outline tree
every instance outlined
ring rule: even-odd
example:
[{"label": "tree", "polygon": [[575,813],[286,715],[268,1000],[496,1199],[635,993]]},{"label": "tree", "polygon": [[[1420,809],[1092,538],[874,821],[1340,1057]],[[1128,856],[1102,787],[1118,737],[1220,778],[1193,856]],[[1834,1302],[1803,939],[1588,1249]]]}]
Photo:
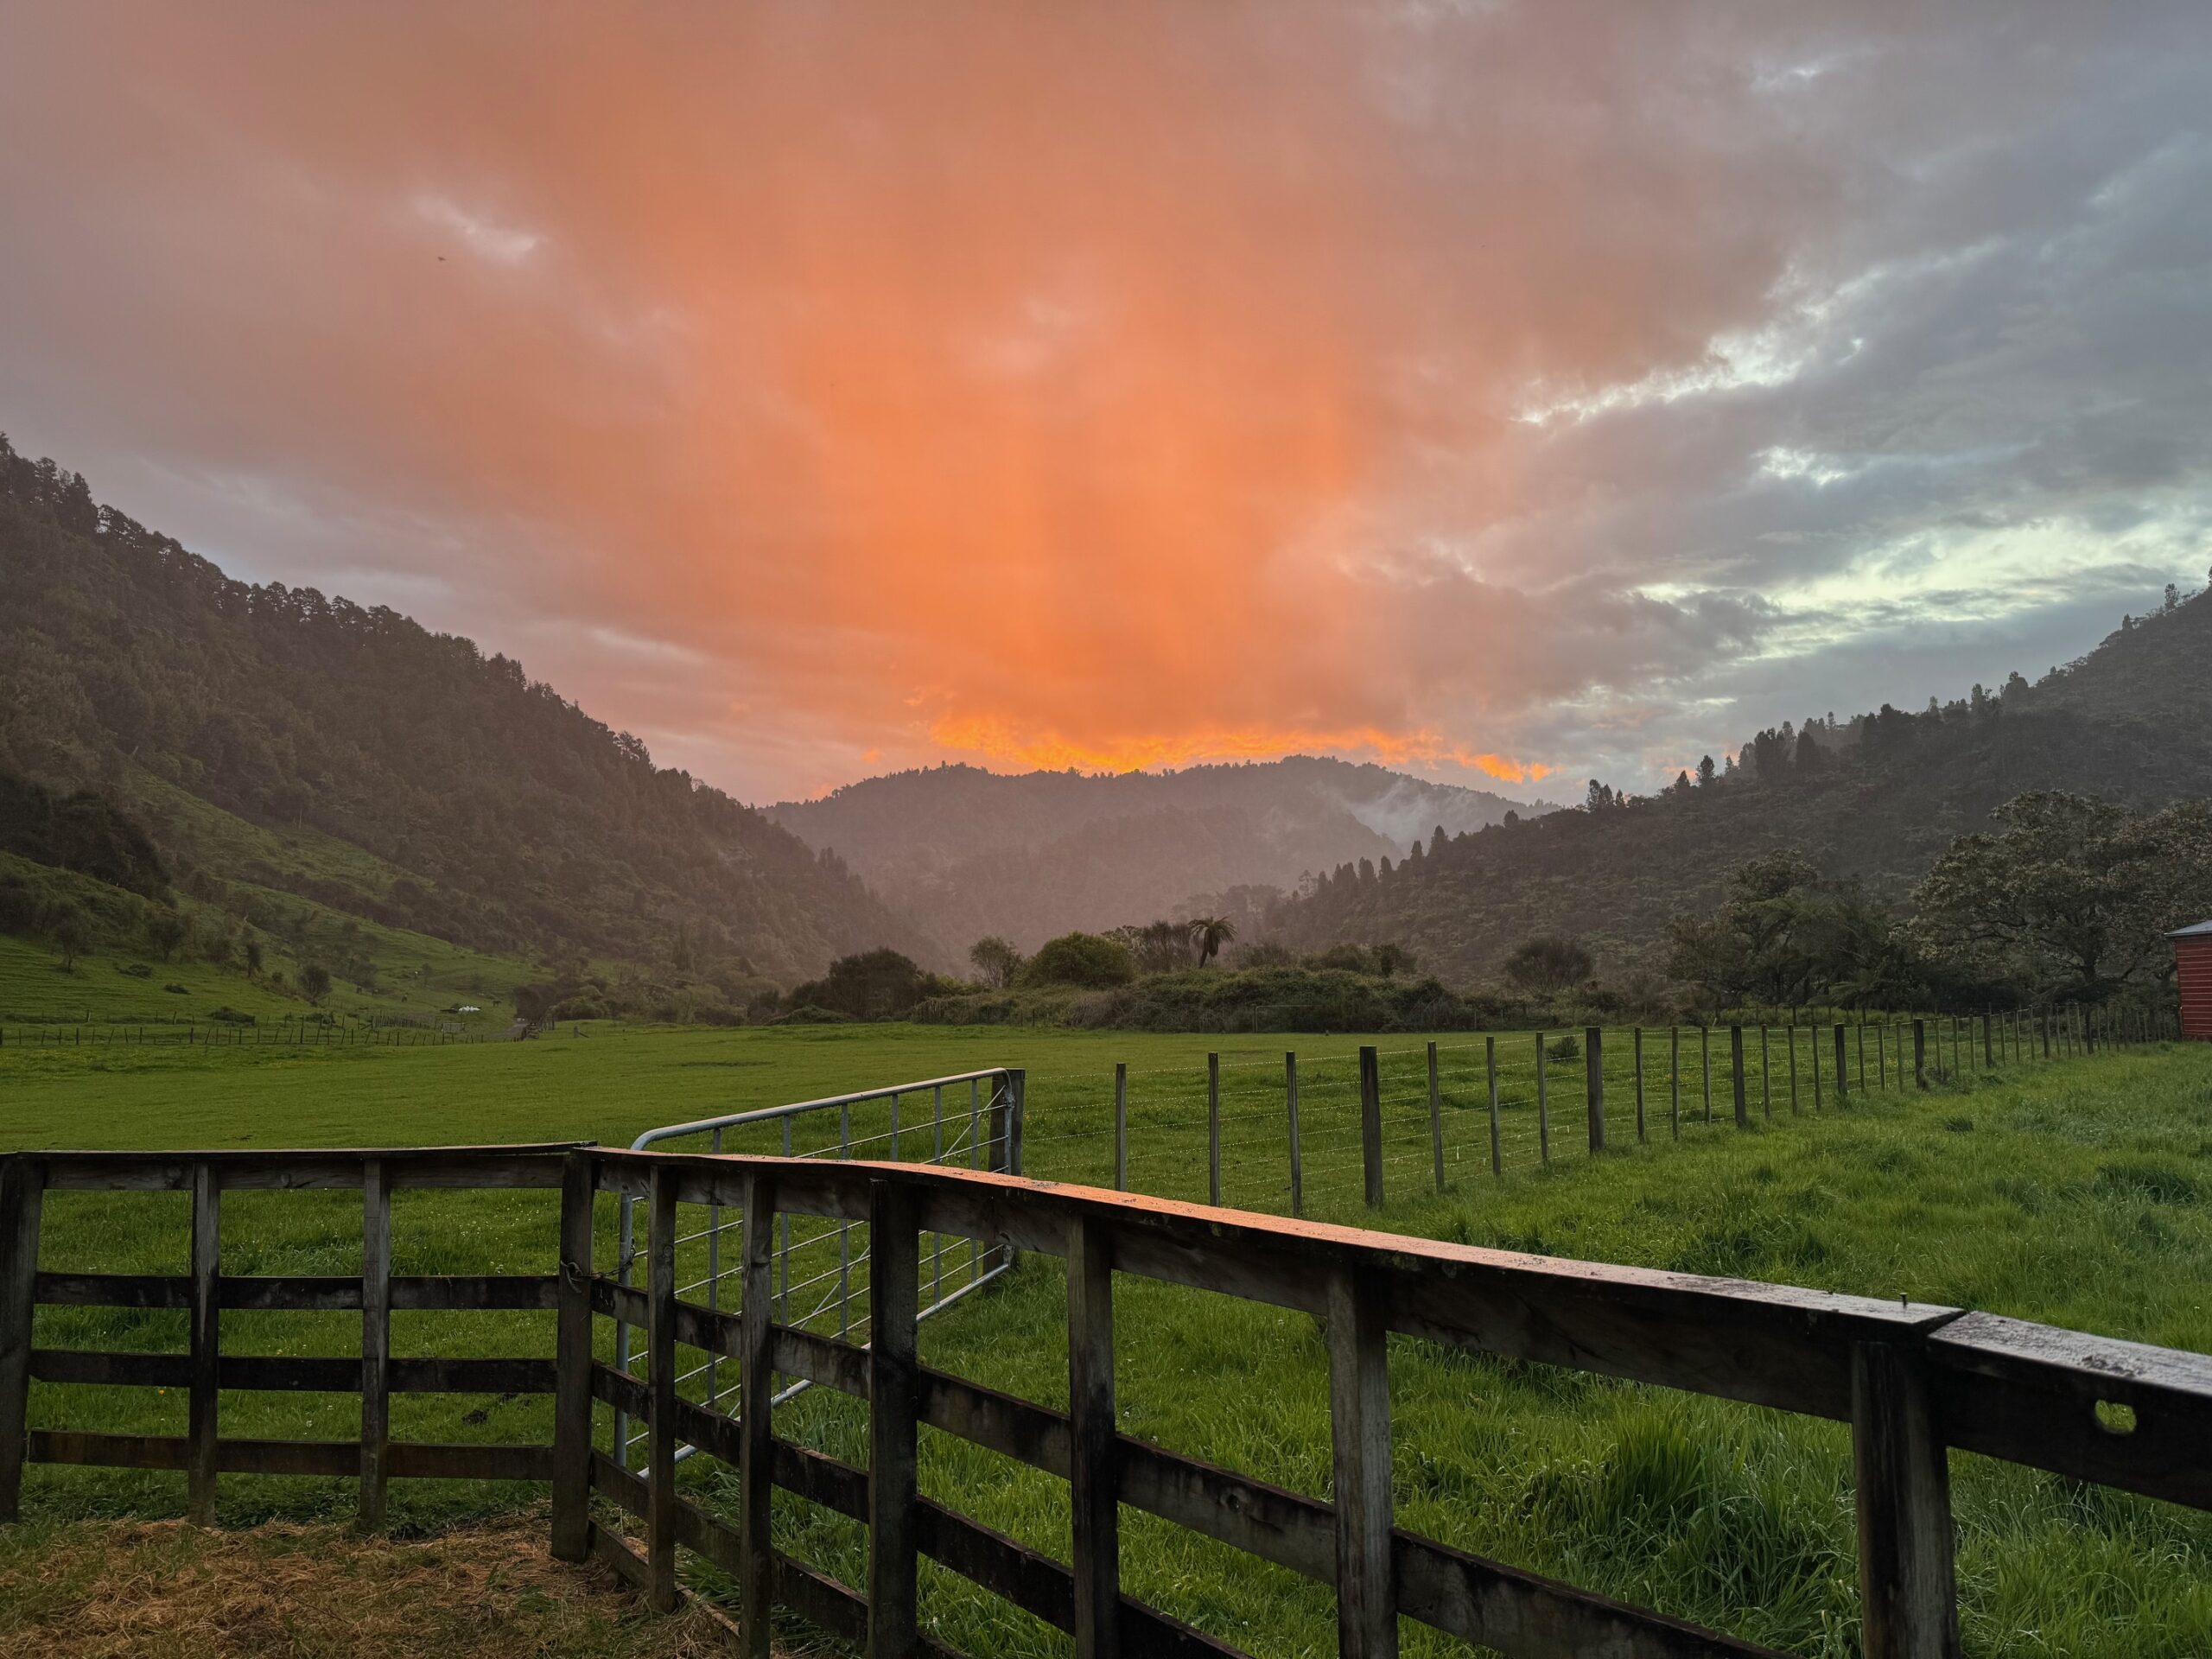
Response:
[{"label": "tree", "polygon": [[302,966],[299,976],[300,988],[311,1003],[319,1005],[331,988],[331,976],[327,967],[317,962],[308,962]]},{"label": "tree", "polygon": [[1186,925],[1191,940],[1198,952],[1198,965],[1203,968],[1210,963],[1224,944],[1235,939],[1237,932],[1234,924],[1229,918],[1217,916],[1194,918]]},{"label": "tree", "polygon": [[259,977],[264,966],[264,950],[259,939],[249,932],[243,937],[242,946],[245,973],[250,982]]},{"label": "tree", "polygon": [[79,958],[93,951],[96,941],[91,920],[81,909],[70,906],[60,910],[48,924],[48,933],[60,955],[59,968],[65,972],[73,972]]},{"label": "tree", "polygon": [[188,930],[183,918],[174,912],[156,912],[149,920],[146,929],[149,947],[159,961],[168,962],[188,937]]},{"label": "tree", "polygon": [[1710,786],[1714,783],[1716,773],[1715,763],[1710,755],[1707,754],[1701,758],[1697,769],[1697,783],[1702,786]]},{"label": "tree", "polygon": [[1590,952],[1577,941],[1560,936],[1541,936],[1524,942],[1506,959],[1504,971],[1509,980],[1525,989],[1542,994],[1554,994],[1588,981],[1595,967]]},{"label": "tree", "polygon": [[1996,810],[1994,832],[1960,836],[1915,888],[1914,938],[1937,960],[1982,976],[2005,978],[2038,995],[2100,1001],[2123,983],[2171,969],[2164,932],[2212,914],[2212,804],[2188,803],[2139,818],[2113,803],[2058,791],[2036,791],[2018,797]]},{"label": "tree", "polygon": [[976,972],[980,982],[988,988],[1003,989],[1012,986],[1023,964],[1024,959],[1020,951],[1007,940],[994,936],[977,940],[970,948],[968,958]]},{"label": "tree", "polygon": [[823,979],[801,984],[790,994],[787,1002],[793,1010],[812,1006],[861,1020],[893,1018],[907,1012],[932,990],[928,976],[913,960],[893,950],[881,948],[836,959]]},{"label": "tree", "polygon": [[1091,988],[1101,988],[1130,982],[1136,977],[1137,963],[1128,949],[1114,939],[1077,931],[1049,941],[1031,957],[1020,976],[1025,982],[1041,984],[1064,984]]}]

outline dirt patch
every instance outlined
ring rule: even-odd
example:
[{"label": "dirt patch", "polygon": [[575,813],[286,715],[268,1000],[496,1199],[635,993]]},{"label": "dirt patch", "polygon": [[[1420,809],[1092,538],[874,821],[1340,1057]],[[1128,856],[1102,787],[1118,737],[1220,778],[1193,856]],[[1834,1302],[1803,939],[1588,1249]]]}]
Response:
[{"label": "dirt patch", "polygon": [[557,1563],[546,1553],[547,1522],[542,1514],[414,1541],[365,1536],[343,1526],[268,1525],[237,1533],[192,1528],[178,1522],[79,1522],[0,1530],[0,1651],[80,1659],[157,1655],[162,1659],[329,1659],[366,1654],[397,1659],[689,1659],[729,1651],[723,1627],[696,1607],[656,1617],[604,1567]]}]

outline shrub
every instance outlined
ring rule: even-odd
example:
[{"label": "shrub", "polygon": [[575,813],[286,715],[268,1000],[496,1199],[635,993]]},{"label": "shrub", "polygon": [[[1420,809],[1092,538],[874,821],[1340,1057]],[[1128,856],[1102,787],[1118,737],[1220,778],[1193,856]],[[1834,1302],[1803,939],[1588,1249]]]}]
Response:
[{"label": "shrub", "polygon": [[1551,1059],[1571,1061],[1580,1057],[1581,1052],[1579,1039],[1571,1033],[1556,1039],[1548,1046],[1546,1052]]},{"label": "shrub", "polygon": [[140,979],[150,978],[152,974],[151,967],[143,963],[117,964],[117,972],[124,976]]},{"label": "shrub", "polygon": [[257,1023],[256,1016],[224,1005],[212,1011],[207,1017],[213,1022],[245,1026],[251,1026]]},{"label": "shrub", "polygon": [[1049,941],[1039,950],[1022,970],[1021,982],[1029,985],[1059,984],[1096,989],[1128,984],[1136,978],[1137,964],[1130,951],[1118,943],[1094,934],[1072,932]]},{"label": "shrub", "polygon": [[165,985],[163,988],[166,993],[182,995],[190,994],[188,987],[182,984],[172,982]]}]

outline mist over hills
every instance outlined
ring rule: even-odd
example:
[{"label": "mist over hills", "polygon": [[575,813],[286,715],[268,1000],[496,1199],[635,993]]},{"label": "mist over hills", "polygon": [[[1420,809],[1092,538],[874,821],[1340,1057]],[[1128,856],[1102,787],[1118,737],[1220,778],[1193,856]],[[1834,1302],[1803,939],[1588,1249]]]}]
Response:
[{"label": "mist over hills", "polygon": [[1009,776],[954,763],[865,779],[811,801],[779,803],[766,815],[819,849],[831,849],[887,901],[954,954],[984,935],[1001,935],[1025,950],[1069,930],[1097,930],[1196,909],[1231,913],[1255,925],[1275,893],[1344,861],[1395,855],[1441,825],[1450,835],[1546,810],[1484,791],[1430,781],[1373,765],[1298,755],[1281,760],[1112,775],[1039,772]]},{"label": "mist over hills", "polygon": [[1876,896],[1898,900],[1955,836],[1984,827],[1993,807],[2029,790],[2056,789],[2102,797],[2141,810],[2212,794],[2212,597],[2169,592],[2163,609],[2125,623],[2088,654],[2031,683],[2016,671],[2004,685],[1910,714],[1890,707],[1847,721],[1820,719],[1761,732],[1704,782],[1684,780],[1646,798],[1605,792],[1577,810],[1441,839],[1406,861],[1341,863],[1313,890],[1273,908],[1267,935],[1297,950],[1386,939],[1411,946],[1425,967],[1455,982],[1491,973],[1516,944],[1541,932],[1572,935],[1591,945],[1605,976],[1656,966],[1670,920],[1716,902],[1731,872],[1747,859],[1777,848],[1802,850],[1828,875],[1857,878]]},{"label": "mist over hills", "polygon": [[213,899],[232,883],[298,894],[334,909],[492,951],[552,959],[591,956],[694,967],[715,961],[788,982],[820,971],[836,956],[887,944],[923,954],[929,945],[840,863],[688,773],[656,767],[642,742],[596,721],[510,660],[399,615],[302,588],[248,585],[93,498],[82,476],[18,456],[0,437],[0,767],[57,790],[93,789],[145,824],[179,887]]}]

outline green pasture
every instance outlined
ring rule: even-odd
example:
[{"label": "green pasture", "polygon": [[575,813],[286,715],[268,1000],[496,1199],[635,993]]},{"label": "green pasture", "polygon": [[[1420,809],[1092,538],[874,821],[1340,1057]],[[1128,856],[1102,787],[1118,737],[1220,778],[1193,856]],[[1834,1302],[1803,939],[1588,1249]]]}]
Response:
[{"label": "green pasture", "polygon": [[[1550,1165],[1535,1150],[1533,1037],[1499,1039],[1504,1178],[1490,1174],[1484,1039],[1439,1039],[1447,1190],[1433,1192],[1423,1043],[1382,1037],[1390,1228],[1481,1244],[1970,1306],[2138,1340],[2212,1351],[2212,1068],[2203,1050],[2166,1048],[1965,1072],[1925,1094],[1870,1086],[1812,1104],[1805,1033],[1794,1114],[1778,1035],[1747,1084],[1748,1130],[1733,1126],[1732,1076],[1717,1058],[1709,1124],[1701,1065],[1664,1070],[1646,1035],[1645,1143],[1634,1135],[1632,1045],[1609,1032],[1605,1059],[1611,1150],[1587,1154],[1582,1059],[1549,1059]],[[1357,1036],[1248,1039],[883,1027],[651,1032],[588,1027],[519,1045],[319,1051],[118,1048],[0,1051],[0,1147],[324,1146],[582,1138],[622,1143],[651,1125],[1001,1064],[1027,1068],[1029,1173],[1096,1180],[1111,1173],[1112,1065],[1128,1065],[1133,1185],[1192,1198],[1205,1194],[1205,1052],[1219,1052],[1225,1196],[1272,1210],[1287,1202],[1282,1052],[1298,1051],[1309,1214],[1359,1219],[1357,1160],[1347,1153]],[[1856,1652],[1848,1448],[1841,1429],[1751,1408],[1394,1342],[1392,1361],[1400,1522],[1446,1541],[1807,1655]],[[1981,1654],[2180,1655],[2212,1652],[2212,1518],[1961,1455],[1955,1461],[1968,1650]],[[1125,1277],[1116,1283],[1119,1399],[1128,1432],[1298,1490],[1328,1494],[1325,1351],[1312,1319]],[[1326,1591],[1125,1511],[1125,1580],[1133,1593],[1260,1654],[1323,1654],[1334,1641]],[[1065,1294],[1055,1262],[1034,1260],[924,1327],[927,1363],[1047,1402],[1065,1402]],[[395,1272],[550,1271],[553,1195],[400,1193],[394,1205]],[[340,1193],[246,1193],[224,1201],[226,1272],[357,1272],[359,1200]],[[54,1195],[43,1257],[50,1268],[182,1270],[187,1206],[179,1195]],[[925,1491],[1032,1545],[1065,1554],[1065,1486],[925,1430]],[[925,1609],[941,1638],[978,1655],[1061,1653],[1061,1639],[941,1573],[925,1569]],[[35,1469],[27,1497],[42,1516],[181,1511],[181,1477]],[[394,1400],[396,1435],[428,1440],[543,1439],[543,1402],[416,1395]],[[396,1353],[550,1353],[550,1314],[398,1314]],[[183,1400],[153,1390],[39,1388],[35,1422],[123,1432],[182,1432]],[[222,1401],[225,1434],[345,1439],[359,1431],[350,1397],[232,1394]],[[41,1344],[181,1350],[181,1313],[53,1308],[41,1314]],[[226,1313],[226,1348],[292,1354],[357,1352],[357,1316]],[[351,1483],[226,1477],[221,1518],[343,1516],[354,1503]],[[518,1489],[398,1483],[394,1524],[417,1531],[524,1501]],[[779,1433],[864,1463],[862,1414],[817,1389],[780,1408]],[[783,1541],[857,1583],[864,1560],[856,1529],[779,1496]],[[940,1127],[928,1091],[901,1102],[902,1153]],[[683,1478],[711,1502],[723,1478],[702,1458]],[[612,1205],[601,1215],[601,1262],[612,1262]],[[1408,1624],[1408,1652],[1448,1650]],[[944,1112],[956,1134],[967,1103],[955,1088]]]}]

